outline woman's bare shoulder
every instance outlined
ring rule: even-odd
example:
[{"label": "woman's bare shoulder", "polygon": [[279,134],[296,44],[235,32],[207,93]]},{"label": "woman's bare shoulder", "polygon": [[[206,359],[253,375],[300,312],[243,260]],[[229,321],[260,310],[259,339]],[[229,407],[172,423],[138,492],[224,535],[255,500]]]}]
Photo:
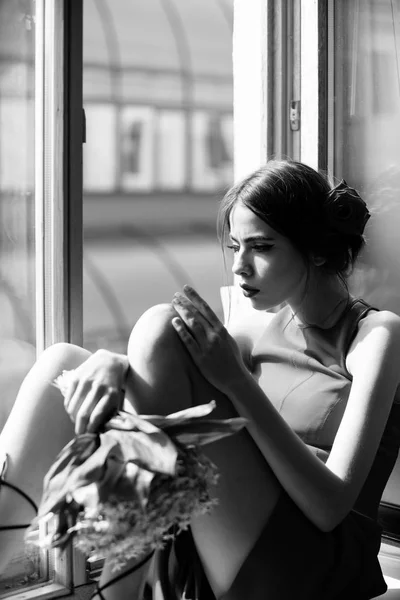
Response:
[{"label": "woman's bare shoulder", "polygon": [[364,318],[360,320],[358,328],[353,344],[353,346],[366,338],[369,333],[377,330],[381,330],[391,334],[392,335],[400,335],[400,317],[392,311],[386,310],[379,311],[371,310]]},{"label": "woman's bare shoulder", "polygon": [[370,311],[359,323],[357,331],[348,353],[346,362],[347,362],[350,373],[354,370],[356,363],[362,362],[364,354],[371,348],[373,349],[376,357],[383,359],[383,356],[377,356],[384,354],[384,360],[390,360],[394,359],[398,362],[398,356],[391,356],[391,350],[396,346],[400,345],[400,317],[391,311],[383,310],[381,311]]}]

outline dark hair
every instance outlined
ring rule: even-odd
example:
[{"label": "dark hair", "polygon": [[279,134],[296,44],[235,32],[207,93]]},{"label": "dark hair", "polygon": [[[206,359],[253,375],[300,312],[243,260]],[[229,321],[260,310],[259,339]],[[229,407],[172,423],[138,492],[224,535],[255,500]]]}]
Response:
[{"label": "dark hair", "polygon": [[290,240],[309,263],[312,257],[322,257],[326,260],[321,267],[330,272],[344,276],[349,272],[364,244],[363,230],[369,215],[366,205],[355,190],[351,188],[343,181],[337,186],[332,188],[325,176],[305,164],[294,161],[277,161],[273,160],[244,179],[229,190],[221,202],[218,217],[218,233],[222,244],[229,230],[229,218],[235,203],[240,202],[252,211],[258,217]]}]

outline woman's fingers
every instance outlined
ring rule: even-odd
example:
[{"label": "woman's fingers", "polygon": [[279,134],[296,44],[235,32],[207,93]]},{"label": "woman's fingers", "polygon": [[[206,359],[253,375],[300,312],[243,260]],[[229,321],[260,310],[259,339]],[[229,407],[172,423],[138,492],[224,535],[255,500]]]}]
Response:
[{"label": "woman's fingers", "polygon": [[202,343],[206,338],[206,330],[209,324],[190,301],[186,297],[181,294],[177,293],[172,300],[172,304],[181,319],[189,329],[191,333],[198,343]]},{"label": "woman's fingers", "polygon": [[75,432],[77,435],[85,433],[91,416],[91,414],[104,394],[104,391],[97,388],[92,388],[83,400],[80,405],[76,413],[74,418],[75,422]]},{"label": "woman's fingers", "polygon": [[108,388],[103,385],[99,386],[94,386],[87,381],[78,385],[74,396],[70,402],[67,411],[71,418],[75,423],[75,433],[78,435],[87,432],[94,432],[99,427],[103,425],[112,415],[116,413],[122,403],[120,399],[121,392],[112,388]]},{"label": "woman's fingers", "polygon": [[223,325],[214,312],[207,303],[191,286],[185,285],[183,288],[184,293],[193,305],[215,329]]},{"label": "woman's fingers", "polygon": [[75,431],[77,435],[87,432],[95,432],[96,428],[101,426],[113,415],[117,412],[120,405],[120,392],[112,388],[107,388],[103,385],[98,387],[93,387],[84,399],[75,417]]},{"label": "woman's fingers", "polygon": [[172,304],[181,319],[173,323],[176,330],[187,347],[191,350],[192,354],[196,352],[196,342],[199,350],[205,350],[210,347],[210,344],[214,344],[216,338],[223,333],[224,327],[222,323],[204,300],[189,286],[184,286],[185,295],[177,292],[172,300]]},{"label": "woman's fingers", "polygon": [[75,421],[76,415],[83,401],[91,389],[91,382],[83,379],[78,379],[71,383],[69,388],[65,396],[64,402],[64,406],[66,411],[69,415],[72,420]]},{"label": "woman's fingers", "polygon": [[196,359],[199,354],[199,345],[191,334],[188,330],[185,324],[181,318],[176,317],[172,319],[172,324],[187,349],[193,358]]},{"label": "woman's fingers", "polygon": [[65,410],[69,413],[69,407],[73,397],[74,397],[75,393],[80,382],[78,378],[73,378],[72,375],[69,379],[69,382],[68,387],[64,395],[64,406]]},{"label": "woman's fingers", "polygon": [[120,392],[114,391],[101,397],[91,412],[89,420],[86,427],[86,431],[89,433],[95,433],[112,417],[116,414],[123,404],[124,398],[124,392],[122,389]]}]

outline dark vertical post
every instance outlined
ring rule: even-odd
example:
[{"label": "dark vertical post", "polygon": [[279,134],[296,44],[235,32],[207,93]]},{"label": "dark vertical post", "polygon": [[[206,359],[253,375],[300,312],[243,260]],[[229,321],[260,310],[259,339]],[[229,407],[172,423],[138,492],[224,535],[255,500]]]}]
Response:
[{"label": "dark vertical post", "polygon": [[82,272],[83,250],[83,217],[82,194],[83,181],[82,168],[82,155],[85,127],[82,91],[83,69],[83,0],[74,0],[73,2],[65,1],[65,113],[64,117],[65,135],[65,152],[64,179],[66,208],[65,233],[66,244],[67,286],[69,296],[67,304],[69,313],[68,320],[69,341],[81,345],[83,340],[83,283]]}]

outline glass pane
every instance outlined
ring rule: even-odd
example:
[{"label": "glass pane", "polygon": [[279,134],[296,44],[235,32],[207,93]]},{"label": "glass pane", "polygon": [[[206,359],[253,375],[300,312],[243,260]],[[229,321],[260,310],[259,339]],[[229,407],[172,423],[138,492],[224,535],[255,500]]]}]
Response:
[{"label": "glass pane", "polygon": [[[335,0],[335,106],[334,173],[337,178],[345,178],[347,182],[358,189],[370,208],[372,215],[366,229],[367,247],[353,276],[353,292],[380,308],[386,308],[400,314],[400,248],[398,230],[400,221],[400,0],[367,0],[351,2],[344,0]],[[386,489],[383,500],[399,505],[400,462]]]},{"label": "glass pane", "polygon": [[[0,414],[0,432],[3,427],[15,399],[20,383],[35,360],[35,310],[34,191],[34,122],[35,64],[34,60],[35,30],[34,2],[16,2],[12,0],[2,0],[0,4],[0,209],[1,213],[0,258],[0,384],[1,393]],[[0,575],[0,594],[36,583],[45,576],[40,570],[39,553],[21,546],[4,573]]]},{"label": "glass pane", "polygon": [[175,0],[165,3],[154,0],[114,0],[106,11],[105,3],[84,0],[84,101],[87,124],[87,139],[84,154],[84,345],[92,350],[104,346],[124,353],[132,326],[147,308],[157,303],[170,301],[174,293],[186,283],[192,283],[221,317],[220,288],[225,283],[223,263],[215,228],[218,200],[232,181],[232,13],[233,1],[195,0]]}]

